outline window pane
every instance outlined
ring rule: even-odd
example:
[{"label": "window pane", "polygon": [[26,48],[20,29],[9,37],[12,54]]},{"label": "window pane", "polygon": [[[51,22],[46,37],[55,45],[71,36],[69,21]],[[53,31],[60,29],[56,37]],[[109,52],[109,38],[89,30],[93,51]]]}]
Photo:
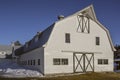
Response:
[{"label": "window pane", "polygon": [[56,65],[60,65],[60,59],[55,58],[57,59],[53,59],[53,64]]},{"label": "window pane", "polygon": [[68,59],[62,59],[62,60],[61,64],[64,65],[68,65]]},{"label": "window pane", "polygon": [[31,66],[32,64],[32,59],[31,61]]},{"label": "window pane", "polygon": [[108,59],[104,59],[104,64],[108,64]]},{"label": "window pane", "polygon": [[102,64],[102,59],[98,59],[98,64]]},{"label": "window pane", "polygon": [[66,43],[70,43],[70,35],[71,34],[67,33],[65,35],[65,41]]},{"label": "window pane", "polygon": [[40,65],[40,59],[38,59],[38,65]]},{"label": "window pane", "polygon": [[35,60],[33,60],[33,65],[35,65]]},{"label": "window pane", "polygon": [[100,45],[100,38],[98,37],[96,37],[96,45]]},{"label": "window pane", "polygon": [[28,65],[30,65],[30,61],[28,59]]},{"label": "window pane", "polygon": [[104,64],[102,65],[108,64],[108,59],[98,59],[98,64]]}]

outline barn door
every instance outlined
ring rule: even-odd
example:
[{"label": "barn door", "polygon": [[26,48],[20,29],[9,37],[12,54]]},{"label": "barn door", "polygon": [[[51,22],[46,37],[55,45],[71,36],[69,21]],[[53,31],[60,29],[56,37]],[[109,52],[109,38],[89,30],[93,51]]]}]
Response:
[{"label": "barn door", "polygon": [[94,54],[92,53],[74,53],[73,56],[73,68],[74,72],[85,72],[94,71]]}]

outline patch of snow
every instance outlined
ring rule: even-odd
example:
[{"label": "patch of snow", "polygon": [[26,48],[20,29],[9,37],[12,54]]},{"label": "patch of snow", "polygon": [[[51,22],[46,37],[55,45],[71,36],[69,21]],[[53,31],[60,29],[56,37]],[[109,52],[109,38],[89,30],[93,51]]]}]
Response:
[{"label": "patch of snow", "polygon": [[0,62],[0,76],[9,77],[41,77],[42,75],[40,72],[26,68],[17,64],[18,63],[13,62],[9,60],[9,62],[7,59],[6,61]]}]

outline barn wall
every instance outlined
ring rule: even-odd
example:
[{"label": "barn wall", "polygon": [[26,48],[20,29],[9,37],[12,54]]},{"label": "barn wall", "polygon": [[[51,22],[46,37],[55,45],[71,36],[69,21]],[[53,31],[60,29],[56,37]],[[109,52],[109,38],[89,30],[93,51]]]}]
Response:
[{"label": "barn wall", "polygon": [[[68,51],[79,52],[91,52],[95,54],[95,71],[113,71],[113,52],[107,35],[106,31],[96,23],[92,20],[90,18],[90,31],[89,35],[88,33],[83,33],[77,32],[78,24],[79,24],[78,21],[77,16],[73,16],[69,17],[56,23],[52,33],[48,41],[45,51],[46,52],[45,54],[45,58],[49,60],[51,58],[52,58],[51,56],[56,55],[57,58],[57,55],[61,57],[66,57],[64,56],[73,55],[70,53],[66,54],[62,53],[62,51],[66,51],[70,52]],[[97,60],[100,59],[108,59],[109,63],[108,65],[98,65],[98,64]],[[71,41],[70,43],[65,43],[65,33],[70,33]],[[99,46],[94,43],[96,43],[95,40],[96,37],[100,37],[100,44]],[[60,70],[55,72],[62,72],[61,68],[62,69],[64,70],[62,66],[58,66],[57,70],[59,68]],[[70,71],[71,73],[72,66],[70,69],[69,65],[65,67],[67,68],[65,69],[69,69],[68,72]],[[46,66],[49,64],[49,65],[53,63],[51,63],[47,61],[46,61],[45,62]],[[46,69],[46,72],[50,70],[49,69],[48,67],[44,68]],[[51,68],[50,72],[54,71],[54,67],[53,70]],[[73,62],[72,59],[71,57],[71,62]],[[49,57],[46,56],[51,55],[50,57]],[[52,52],[53,51],[55,52]]]},{"label": "barn wall", "polygon": [[[51,74],[64,73],[73,73],[73,54],[72,53],[68,53],[64,52],[64,53],[53,51],[49,52],[45,52],[45,74]],[[69,59],[68,60],[68,65],[53,65],[53,58],[62,58],[60,59],[65,58]]]},{"label": "barn wall", "polygon": [[[110,52],[109,55],[104,55],[107,53],[95,54],[94,58],[95,56],[95,63],[94,61],[95,65],[94,63],[95,67],[95,72],[102,72],[106,71],[109,72],[113,72],[113,67],[114,69],[113,63],[114,65],[113,60],[114,60],[112,54],[114,53]],[[108,59],[108,65],[99,65],[97,60],[99,59]]]},{"label": "barn wall", "polygon": [[[22,62],[23,61],[27,61],[27,64],[23,66],[29,67],[27,68],[35,69],[43,73],[44,75],[44,48],[42,47],[40,48],[38,48],[32,51],[26,53],[22,55],[21,56],[19,61]],[[28,64],[28,60],[35,60],[35,65],[29,65]],[[38,65],[38,59],[40,59],[40,65]],[[31,64],[31,62],[29,63]]]}]

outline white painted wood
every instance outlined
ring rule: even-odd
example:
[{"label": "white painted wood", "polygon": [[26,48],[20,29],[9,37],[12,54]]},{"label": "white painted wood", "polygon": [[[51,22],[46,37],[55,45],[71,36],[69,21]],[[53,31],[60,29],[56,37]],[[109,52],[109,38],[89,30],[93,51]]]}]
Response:
[{"label": "white painted wood", "polygon": [[[18,61],[26,61],[31,60],[35,60],[35,65],[26,65],[26,67],[37,70],[44,74],[44,48],[42,47],[40,48],[38,48],[32,51],[26,53],[20,56],[20,60]],[[38,65],[38,59],[40,59],[40,65]]]},{"label": "white painted wood", "polygon": [[[62,73],[73,72],[73,64],[70,62],[74,62],[72,60],[73,57],[72,58],[73,53],[71,52],[66,53],[61,51],[68,51],[85,52],[95,52],[99,53],[101,52],[103,54],[98,54],[94,53],[95,61],[94,63],[95,67],[95,71],[113,71],[113,52],[111,48],[111,47],[106,31],[100,27],[97,23],[92,20],[90,20],[90,32],[89,34],[81,33],[76,32],[78,25],[77,16],[72,16],[74,17],[70,17],[64,20],[60,21],[57,23],[56,24],[50,37],[46,47],[45,50],[45,64],[49,64],[49,68],[48,66],[46,67],[45,65],[45,70],[46,74],[53,73]],[[66,69],[65,67],[67,66],[58,66],[57,69],[59,70],[54,70],[56,66],[52,65],[52,58],[60,56],[65,57],[65,54],[68,58],[68,59],[72,61],[69,62],[70,63]],[[97,59],[107,59],[109,60],[109,64],[107,65],[98,65]],[[71,37],[71,43],[65,43],[65,33],[70,33]],[[95,43],[95,37],[100,37],[100,44],[98,47]],[[71,55],[72,56],[67,56],[69,55]],[[48,56],[49,54],[49,58]],[[61,68],[58,68],[59,67]],[[61,69],[62,68],[64,69]]]},{"label": "white painted wood", "polygon": [[[90,33],[83,33],[77,32],[77,30],[79,23],[77,17],[79,14],[82,15],[82,13],[80,13],[84,11],[84,9],[82,11],[75,13],[75,14],[68,17],[59,21],[57,21],[53,27],[52,32],[51,32],[47,42],[43,45],[45,47],[43,48],[41,47],[29,52],[22,55],[21,56],[20,60],[38,59],[40,58],[41,60],[41,64],[39,67],[38,65],[32,66],[27,66],[29,67],[40,70],[43,74],[47,74],[64,73],[72,73],[74,72],[73,67],[73,54],[74,52],[85,53],[93,53],[94,55],[94,70],[95,72],[108,71],[113,71],[113,50],[114,50],[110,37],[108,30],[96,20],[96,17],[92,6],[85,8],[86,11],[87,9],[90,20]],[[67,58],[68,60],[68,65],[53,65],[53,58]],[[98,65],[98,59],[108,59],[108,64],[106,65]],[[70,43],[65,43],[65,33],[70,33]],[[100,37],[100,45],[96,45],[96,37]],[[91,19],[90,17],[91,15]],[[88,57],[90,57],[89,55]],[[90,71],[90,68],[89,69]]]}]

